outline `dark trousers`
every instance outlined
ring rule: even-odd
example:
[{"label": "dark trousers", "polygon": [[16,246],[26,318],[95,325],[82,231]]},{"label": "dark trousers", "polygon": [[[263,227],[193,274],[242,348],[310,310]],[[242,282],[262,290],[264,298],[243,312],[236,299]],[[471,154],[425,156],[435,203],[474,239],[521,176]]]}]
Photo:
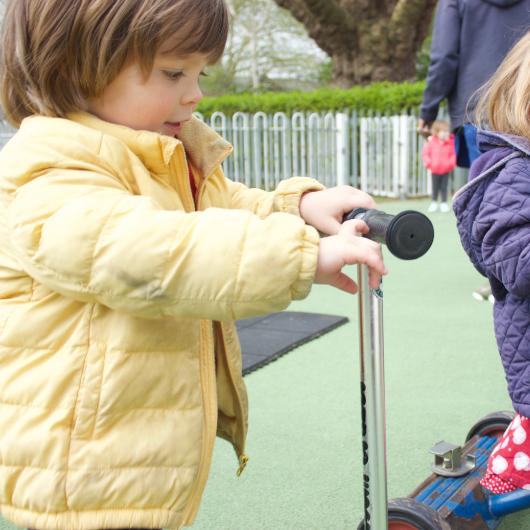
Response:
[{"label": "dark trousers", "polygon": [[447,202],[448,189],[449,173],[439,174],[432,173],[432,200],[436,201],[439,194],[440,196],[441,202]]}]

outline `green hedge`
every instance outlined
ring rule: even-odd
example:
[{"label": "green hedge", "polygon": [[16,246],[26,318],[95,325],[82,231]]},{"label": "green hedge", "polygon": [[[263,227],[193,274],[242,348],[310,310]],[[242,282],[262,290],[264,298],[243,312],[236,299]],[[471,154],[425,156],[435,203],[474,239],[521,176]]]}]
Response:
[{"label": "green hedge", "polygon": [[217,110],[229,116],[237,112],[254,113],[260,111],[267,113],[284,112],[288,114],[298,111],[318,112],[350,110],[382,112],[401,112],[408,109],[416,108],[420,104],[425,83],[422,81],[413,83],[394,83],[386,82],[378,83],[367,86],[357,86],[349,89],[327,88],[320,89],[310,92],[274,92],[259,94],[248,94],[226,95],[218,97],[204,97],[196,110],[208,117]]}]

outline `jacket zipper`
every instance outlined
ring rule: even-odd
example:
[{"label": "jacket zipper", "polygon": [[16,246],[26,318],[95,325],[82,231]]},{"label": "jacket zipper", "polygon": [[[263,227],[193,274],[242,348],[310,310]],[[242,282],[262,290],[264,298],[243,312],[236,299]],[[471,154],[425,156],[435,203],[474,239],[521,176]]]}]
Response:
[{"label": "jacket zipper", "polygon": [[[216,396],[215,367],[208,353],[214,349],[213,327],[205,321],[200,321],[201,340],[206,346],[200,350],[200,364],[201,394],[204,410],[204,423],[200,462],[194,485],[183,518],[183,525],[192,525],[198,511],[201,497],[205,487],[211,464],[211,457],[215,440],[217,423],[217,410],[213,410],[211,395]],[[192,195],[191,185],[188,177],[181,196],[186,197],[185,211],[199,211],[199,204],[206,178],[202,180],[197,195],[197,203]],[[234,383],[230,363],[228,363],[230,377],[237,399],[240,417],[242,417],[241,399]],[[183,146],[179,157],[181,162],[183,174],[188,176],[187,160]],[[242,472],[248,461],[248,457],[243,453],[239,455],[239,466],[237,472],[238,477]],[[226,352],[226,345],[223,332],[222,334]],[[177,182],[177,187],[180,187],[180,182]]]},{"label": "jacket zipper", "polygon": [[[238,409],[237,413],[241,421],[242,429],[243,429],[240,452],[236,446],[235,441],[230,440],[236,450],[239,464],[235,474],[239,477],[244,470],[248,462],[249,458],[244,452],[244,441],[246,437],[246,431],[243,420],[243,410],[241,402],[241,397],[235,382],[232,364],[226,358],[230,382],[235,395]],[[196,210],[200,211],[200,204],[207,179],[214,172],[212,171],[203,178],[199,185],[197,192],[197,198],[196,203],[194,202]],[[221,333],[225,355],[228,350],[225,338],[225,333],[222,325],[219,321],[219,329]],[[191,195],[191,186],[188,184],[190,191]],[[221,157],[219,163],[222,161],[223,157]]]},{"label": "jacket zipper", "polygon": [[203,406],[203,414],[204,420],[201,453],[198,470],[192,492],[190,496],[184,517],[183,516],[184,525],[192,524],[198,511],[203,490],[204,490],[209,473],[211,462],[211,456],[215,440],[217,419],[217,412],[212,405],[212,401],[211,396],[216,394],[214,367],[209,353],[213,347],[213,338],[211,328],[206,321],[201,321],[200,325],[201,343],[205,344],[200,350],[200,364],[201,394]]},{"label": "jacket zipper", "polygon": [[[220,331],[224,349],[230,382],[234,393],[236,397],[237,407],[238,408],[237,413],[240,419],[242,428],[243,430],[240,451],[235,447],[239,465],[235,475],[240,476],[247,464],[249,459],[244,450],[244,441],[246,437],[246,429],[244,425],[243,410],[241,397],[235,382],[232,365],[228,360],[226,353],[228,350],[225,338],[225,334],[221,321],[218,325]],[[197,191],[196,210],[200,211],[200,204],[206,181],[213,172],[213,170],[201,180]],[[231,440],[230,440],[235,446],[236,444]]]},{"label": "jacket zipper", "polygon": [[[197,210],[194,198],[192,193],[191,184],[189,178],[189,172],[188,163],[186,157],[186,153],[183,146],[179,145],[176,149],[176,151],[173,155],[173,165],[179,163],[183,175],[187,175],[185,179],[172,178],[173,184],[176,190],[180,192],[180,195],[183,199],[183,205],[186,212],[192,212]],[[179,171],[175,171],[175,175],[179,175]]]},{"label": "jacket zipper", "polygon": [[[183,518],[184,525],[192,524],[198,511],[202,495],[209,473],[211,462],[211,457],[215,440],[217,421],[217,410],[212,405],[212,396],[216,396],[215,367],[209,354],[213,349],[213,332],[208,322],[200,320],[200,329],[201,345],[199,353],[201,396],[203,407],[203,432],[200,461],[197,473]],[[187,212],[195,211],[197,207],[193,198],[189,178],[185,178],[185,183],[177,182],[177,187],[182,189],[181,196],[186,198],[184,206]],[[181,146],[182,153],[176,158],[180,159],[183,174],[188,176],[188,168],[184,150]]]},{"label": "jacket zipper", "polygon": [[233,391],[236,397],[237,409],[236,418],[239,417],[242,430],[240,443],[240,447],[238,448],[235,440],[233,441],[239,461],[239,466],[236,472],[236,476],[240,476],[247,464],[249,459],[244,450],[244,443],[246,436],[246,429],[244,423],[242,401],[237,385],[235,383],[235,379],[233,371],[234,369],[231,362],[229,360],[227,355],[228,349],[226,341],[225,332],[222,323],[219,322],[218,326],[220,330],[226,359],[226,363],[231,384]]}]

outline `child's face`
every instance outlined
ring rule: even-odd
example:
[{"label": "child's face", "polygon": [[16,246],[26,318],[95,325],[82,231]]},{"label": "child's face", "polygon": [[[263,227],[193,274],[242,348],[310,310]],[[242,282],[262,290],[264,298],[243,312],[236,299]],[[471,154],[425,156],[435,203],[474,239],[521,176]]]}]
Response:
[{"label": "child's face", "polygon": [[444,141],[448,139],[450,135],[449,131],[445,129],[440,129],[436,134],[436,135],[440,140]]},{"label": "child's face", "polygon": [[201,54],[194,54],[184,57],[177,57],[158,53],[155,59],[152,71],[146,79],[138,63],[132,63],[123,68],[116,78],[106,87],[102,95],[96,98],[90,98],[87,102],[87,110],[105,121],[126,126],[138,130],[147,130],[171,136],[178,135],[182,124],[191,118],[193,112],[202,97],[198,79],[207,63],[207,57]]}]

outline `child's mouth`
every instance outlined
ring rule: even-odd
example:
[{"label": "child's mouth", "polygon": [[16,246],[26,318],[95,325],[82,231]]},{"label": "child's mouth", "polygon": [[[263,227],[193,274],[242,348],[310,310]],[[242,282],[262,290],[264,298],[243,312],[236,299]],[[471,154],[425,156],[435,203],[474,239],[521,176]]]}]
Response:
[{"label": "child's mouth", "polygon": [[179,132],[181,128],[182,122],[165,122],[165,126],[168,131],[169,131],[171,135],[175,135]]}]

